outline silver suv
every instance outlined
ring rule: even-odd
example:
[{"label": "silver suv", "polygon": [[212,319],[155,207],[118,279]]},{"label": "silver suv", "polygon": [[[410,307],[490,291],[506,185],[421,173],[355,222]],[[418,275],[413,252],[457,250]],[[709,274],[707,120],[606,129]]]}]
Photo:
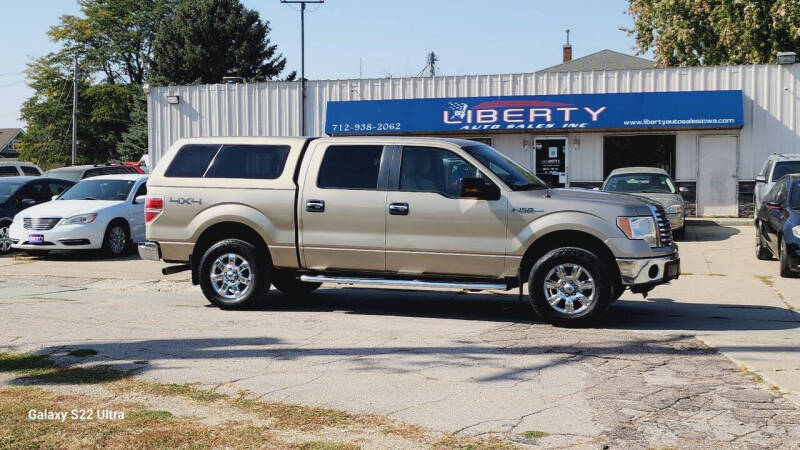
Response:
[{"label": "silver suv", "polygon": [[42,172],[40,168],[34,164],[29,162],[13,161],[0,161],[0,177],[32,176],[41,176]]},{"label": "silver suv", "polygon": [[766,160],[759,174],[755,177],[756,184],[754,190],[754,214],[757,214],[761,206],[763,199],[775,184],[775,182],[785,175],[795,173],[800,173],[800,154],[772,154]]}]

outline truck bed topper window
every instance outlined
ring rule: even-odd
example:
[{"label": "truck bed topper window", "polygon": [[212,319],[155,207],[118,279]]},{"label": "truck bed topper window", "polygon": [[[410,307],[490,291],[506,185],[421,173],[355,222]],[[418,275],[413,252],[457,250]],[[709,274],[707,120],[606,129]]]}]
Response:
[{"label": "truck bed topper window", "polygon": [[274,179],[279,177],[284,169],[290,149],[289,145],[206,145],[192,144],[181,147],[165,173],[165,177],[202,178],[259,179]]}]

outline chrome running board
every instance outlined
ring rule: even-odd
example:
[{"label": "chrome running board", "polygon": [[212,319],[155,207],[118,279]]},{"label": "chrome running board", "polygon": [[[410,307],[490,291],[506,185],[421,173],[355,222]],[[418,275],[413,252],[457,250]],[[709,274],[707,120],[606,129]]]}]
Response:
[{"label": "chrome running board", "polygon": [[434,288],[446,288],[476,290],[508,290],[507,284],[493,283],[469,282],[430,281],[418,280],[407,280],[397,279],[375,278],[344,277],[317,275],[301,275],[300,280],[306,282],[349,284],[363,284],[387,286],[417,287]]}]

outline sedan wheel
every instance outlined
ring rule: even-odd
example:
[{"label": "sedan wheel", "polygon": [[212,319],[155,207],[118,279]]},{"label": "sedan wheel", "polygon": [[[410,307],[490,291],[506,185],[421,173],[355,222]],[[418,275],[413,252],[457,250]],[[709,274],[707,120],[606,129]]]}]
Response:
[{"label": "sedan wheel", "polygon": [[796,276],[792,269],[789,255],[785,240],[781,239],[780,246],[779,250],[780,250],[779,258],[780,262],[780,267],[779,272],[781,277],[788,278],[792,278]]},{"label": "sedan wheel", "polygon": [[767,260],[772,259],[772,254],[768,248],[763,244],[762,235],[762,229],[760,224],[756,226],[755,247],[755,252],[757,259],[762,260]]},{"label": "sedan wheel", "polygon": [[11,251],[12,242],[9,235],[9,224],[4,224],[0,226],[0,254],[5,254]]},{"label": "sedan wheel", "polygon": [[119,224],[112,224],[107,231],[104,244],[104,248],[107,254],[114,257],[123,255],[128,246],[128,234],[126,228]]}]

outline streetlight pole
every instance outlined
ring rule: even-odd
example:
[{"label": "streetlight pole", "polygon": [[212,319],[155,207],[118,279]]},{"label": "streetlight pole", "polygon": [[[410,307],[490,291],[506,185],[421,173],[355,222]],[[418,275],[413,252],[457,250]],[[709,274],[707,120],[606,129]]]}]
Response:
[{"label": "streetlight pole", "polygon": [[324,3],[324,0],[281,0],[281,3],[290,4],[300,4],[301,28],[301,78],[300,82],[301,90],[301,104],[300,111],[301,135],[305,135],[305,124],[306,89],[305,84],[306,80],[305,73],[305,50],[304,39],[305,31],[304,22],[306,6],[307,3],[315,3],[319,4]]}]

